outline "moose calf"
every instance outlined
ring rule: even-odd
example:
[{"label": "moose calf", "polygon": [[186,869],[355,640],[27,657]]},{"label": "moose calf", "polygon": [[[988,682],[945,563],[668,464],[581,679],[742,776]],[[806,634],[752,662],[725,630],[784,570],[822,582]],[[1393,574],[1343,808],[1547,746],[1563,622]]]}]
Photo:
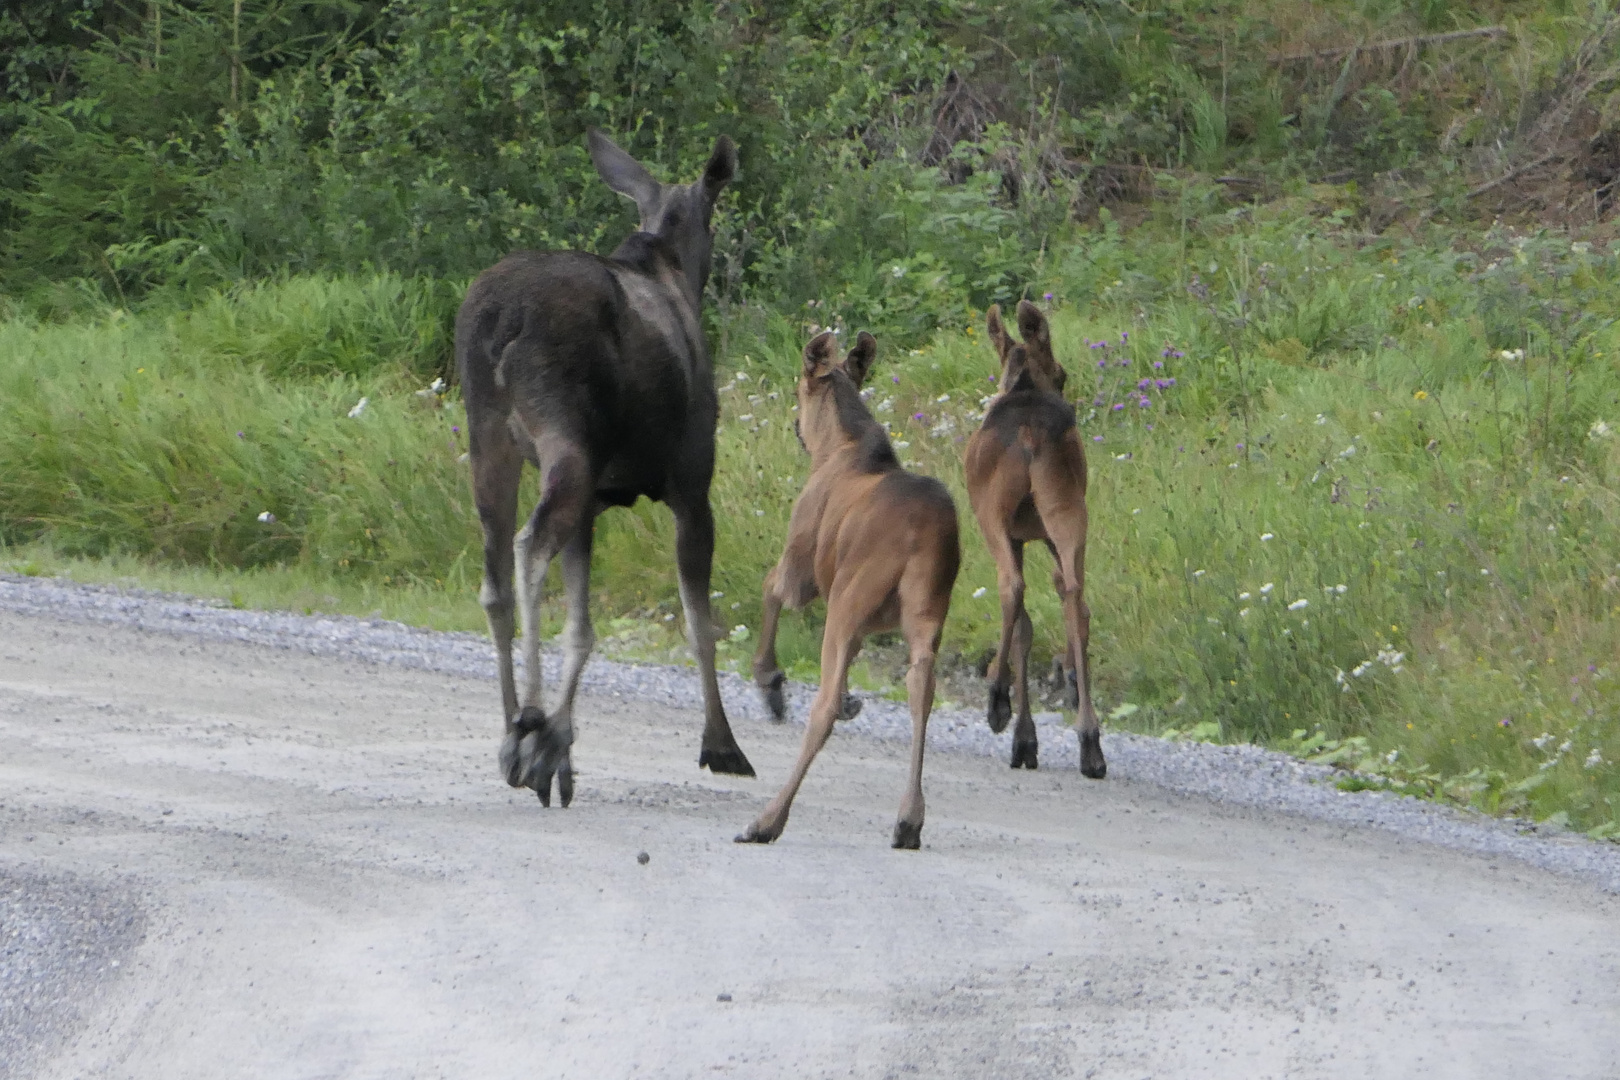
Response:
[{"label": "moose calf", "polygon": [[821,660],[821,680],[798,759],[783,789],[737,841],[769,843],[781,836],[795,794],[844,707],[848,669],[867,634],[899,627],[908,647],[910,665],[906,681],[913,727],[909,780],[893,835],[893,848],[918,849],[924,814],[921,774],[927,721],[932,706],[936,657],[960,558],[957,517],[951,496],[940,481],[906,472],[900,466],[884,430],[862,403],[858,391],[875,357],[876,340],[864,331],[846,358],[839,360],[833,334],[827,331],[806,345],[797,393],[799,438],[811,456],[811,474],[793,509],[784,553],[765,579],[761,641],[753,666],[756,680],[774,714],[782,716],[784,677],[774,650],[782,605],[799,609],[820,594],[828,601]]},{"label": "moose calf", "polygon": [[[965,455],[966,481],[973,510],[997,567],[1002,617],[1001,641],[989,671],[988,724],[997,734],[1005,729],[1015,703],[1018,715],[1013,742],[1011,767],[1037,768],[1038,745],[1029,703],[1028,662],[1033,633],[1024,602],[1023,547],[1030,540],[1044,541],[1057,562],[1052,579],[1062,601],[1066,638],[1066,669],[1077,672],[1081,772],[1097,780],[1106,775],[1099,723],[1090,696],[1088,651],[1090,612],[1084,601],[1084,562],[1087,527],[1087,467],[1073,409],[1061,395],[1067,375],[1053,354],[1048,321],[1030,301],[1020,301],[1016,312],[1023,343],[1012,340],[1004,327],[999,306],[992,306],[987,315],[989,337],[1002,364],[998,393],[989,406],[980,429],[970,438]],[[1016,699],[1009,702],[1009,683],[1014,683]]]}]

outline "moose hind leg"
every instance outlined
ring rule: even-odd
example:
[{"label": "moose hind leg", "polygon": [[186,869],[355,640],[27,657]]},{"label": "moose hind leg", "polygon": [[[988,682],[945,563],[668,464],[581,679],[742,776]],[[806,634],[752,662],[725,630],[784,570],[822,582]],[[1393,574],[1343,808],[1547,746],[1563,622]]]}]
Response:
[{"label": "moose hind leg", "polygon": [[913,728],[908,779],[891,845],[894,849],[915,850],[920,849],[920,837],[924,821],[925,805],[921,782],[927,723],[931,710],[935,689],[935,663],[943,622],[919,619],[904,628],[911,656],[906,681]]},{"label": "moose hind leg", "polygon": [[[541,498],[514,543],[518,588],[518,602],[524,646],[524,687],[514,733],[518,738],[513,766],[518,786],[535,784],[534,766],[539,762],[553,764],[572,742],[572,729],[553,724],[543,710],[540,611],[543,583],[551,561],[588,515],[594,498],[587,457],[574,443],[555,437],[539,441],[537,447],[542,465]],[[549,804],[549,773],[546,791],[540,799]]]},{"label": "moose hind leg", "polygon": [[501,773],[512,786],[519,786],[518,747],[521,736],[516,727],[519,710],[512,656],[514,633],[513,538],[516,527],[517,501],[522,459],[503,424],[478,423],[469,418],[470,451],[473,493],[484,537],[484,573],[480,594],[495,649],[503,711],[503,740],[498,756]]},{"label": "moose hind leg", "polygon": [[1032,622],[1026,610],[1020,614],[1012,642],[1013,654],[1015,702],[1017,718],[1014,730],[1010,765],[1014,769],[1023,768],[1034,770],[1038,767],[1038,740],[1031,713],[1028,674],[1029,658],[1033,637]]},{"label": "moose hind leg", "polygon": [[561,806],[570,806],[575,784],[570,749],[574,739],[573,711],[581,674],[596,642],[589,611],[590,568],[595,515],[585,514],[581,519],[579,527],[562,552],[562,570],[568,606],[567,622],[564,631],[565,653],[560,704],[547,720],[551,740],[535,761],[532,783],[541,802],[549,807],[551,781],[554,774]]},{"label": "moose hind leg", "polygon": [[679,588],[687,624],[688,637],[700,670],[705,708],[705,720],[698,767],[707,767],[714,773],[753,777],[756,773],[736,742],[725,714],[715,671],[715,646],[709,595],[714,539],[712,512],[706,494],[687,500],[673,500],[670,505],[676,521]]}]

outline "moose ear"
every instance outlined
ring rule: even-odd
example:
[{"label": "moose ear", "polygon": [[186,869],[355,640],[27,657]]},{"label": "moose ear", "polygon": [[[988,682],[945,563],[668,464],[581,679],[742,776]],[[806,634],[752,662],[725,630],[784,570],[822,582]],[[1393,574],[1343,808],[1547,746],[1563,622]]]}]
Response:
[{"label": "moose ear", "polygon": [[863,331],[858,336],[855,346],[851,349],[844,361],[844,369],[857,388],[862,386],[875,359],[877,344],[875,338],[869,332]]},{"label": "moose ear", "polygon": [[811,340],[805,347],[803,355],[804,366],[803,370],[805,377],[816,378],[825,377],[837,365],[838,359],[835,337],[832,331],[824,331]]},{"label": "moose ear", "polygon": [[992,304],[987,313],[987,329],[989,338],[999,358],[1004,361],[1009,350],[1013,344],[1006,332],[999,305]]},{"label": "moose ear", "polygon": [[1017,316],[1021,335],[1026,343],[1036,344],[1044,348],[1050,349],[1050,335],[1048,322],[1041,310],[1028,300],[1020,300],[1017,310]]},{"label": "moose ear", "polygon": [[716,140],[711,157],[703,172],[703,184],[707,195],[711,202],[718,198],[720,191],[735,178],[737,167],[737,151],[729,136],[721,135]]},{"label": "moose ear", "polygon": [[598,129],[592,128],[588,134],[588,145],[593,162],[599,174],[611,189],[633,200],[645,216],[661,186],[643,166]]}]

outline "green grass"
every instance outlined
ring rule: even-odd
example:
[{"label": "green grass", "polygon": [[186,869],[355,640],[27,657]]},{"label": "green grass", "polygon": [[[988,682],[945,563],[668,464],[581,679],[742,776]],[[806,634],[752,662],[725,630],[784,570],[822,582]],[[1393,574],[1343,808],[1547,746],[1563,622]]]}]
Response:
[{"label": "green grass", "polygon": [[[1616,304],[1620,259],[1553,234],[1440,233],[1368,244],[1333,214],[1355,191],[1314,187],[1258,210],[1077,234],[1052,259],[1054,331],[1092,459],[1089,598],[1099,707],[1120,726],[1181,737],[1253,740],[1356,770],[1350,784],[1385,786],[1613,835],[1619,827],[1620,494],[1620,383]],[[223,596],[245,605],[372,613],[443,628],[478,628],[479,542],[455,397],[419,393],[442,366],[444,294],[398,279],[298,279],[214,298],[187,311],[0,326],[0,537],[10,546],[0,564]],[[760,578],[776,556],[807,462],[792,433],[792,388],[805,329],[773,318],[729,333],[715,486],[717,615],[743,639],[758,625]],[[981,330],[939,335],[920,350],[880,349],[871,398],[909,465],[946,480],[961,507],[966,551],[944,647],[960,668],[980,659],[999,633],[994,569],[967,511],[959,459],[995,367]],[[646,503],[600,520],[594,581],[600,626],[611,650],[680,657],[670,515]],[[1032,552],[1029,571],[1038,653],[1049,658],[1060,631],[1045,552]],[[820,625],[814,612],[784,620],[782,657],[795,677],[814,677]],[[859,676],[871,688],[892,687],[893,673],[877,660]],[[1170,380],[1143,409],[1132,390],[1142,378]],[[722,652],[735,665],[753,644],[740,639]]]}]

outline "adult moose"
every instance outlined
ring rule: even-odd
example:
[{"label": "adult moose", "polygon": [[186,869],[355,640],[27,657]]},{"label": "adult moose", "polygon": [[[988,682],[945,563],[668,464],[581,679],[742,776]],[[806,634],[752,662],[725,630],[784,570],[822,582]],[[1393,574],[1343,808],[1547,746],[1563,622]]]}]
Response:
[{"label": "adult moose", "polygon": [[821,656],[821,680],[797,762],[782,790],[736,841],[770,843],[779,837],[800,784],[845,707],[848,669],[867,634],[899,626],[908,647],[910,663],[906,681],[913,727],[909,780],[893,835],[892,847],[918,849],[924,816],[921,776],[927,722],[933,700],[935,661],[960,559],[957,517],[953,501],[941,482],[902,470],[883,428],[863,405],[858,392],[875,357],[876,339],[863,331],[848,356],[840,361],[832,332],[824,332],[806,345],[797,393],[799,435],[811,458],[811,474],[793,508],[783,555],[765,579],[761,640],[753,665],[756,682],[778,720],[784,715],[784,676],[775,653],[775,639],[782,606],[799,609],[820,594],[828,601]]},{"label": "adult moose", "polygon": [[[1028,661],[1034,631],[1024,604],[1023,548],[1027,541],[1044,541],[1057,563],[1052,578],[1062,603],[1066,635],[1066,669],[1077,672],[1081,772],[1097,780],[1107,775],[1098,719],[1091,700],[1088,655],[1090,612],[1084,600],[1084,564],[1087,529],[1087,468],[1074,411],[1061,394],[1068,376],[1053,354],[1049,325],[1042,311],[1026,300],[1016,308],[1022,343],[1007,334],[998,304],[987,312],[988,334],[1002,364],[998,394],[989,405],[980,429],[970,438],[965,455],[966,482],[973,510],[997,567],[1003,626],[999,647],[989,670],[988,724],[997,733],[1004,731],[1016,703],[1018,717],[1013,739],[1012,768],[1037,768],[1038,742],[1029,706]],[[1016,682],[1016,702],[1009,700],[1009,682]]]},{"label": "adult moose", "polygon": [[[716,200],[737,169],[732,140],[720,136],[699,180],[687,185],[664,185],[606,136],[592,129],[587,139],[595,168],[609,187],[635,201],[641,225],[607,258],[579,251],[516,252],[477,277],[456,316],[456,353],[466,407],[472,484],[484,535],[485,574],[480,596],[496,647],[506,727],[498,761],[509,785],[532,786],[547,807],[554,775],[563,807],[572,801],[573,706],[581,672],[595,641],[588,605],[594,518],[608,506],[629,506],[642,496],[667,503],[675,518],[677,571],[689,640],[700,666],[706,713],[698,765],[719,773],[755,775],[726,722],[716,678],[709,595],[714,522],[709,502],[718,402],[699,309],[712,258],[711,216]],[[542,707],[539,613],[542,586],[550,561],[560,553],[567,600],[562,696],[549,714]],[[519,477],[525,460],[540,472],[540,499],[515,540]],[[519,698],[513,672],[514,598],[522,618],[525,684]]]}]

